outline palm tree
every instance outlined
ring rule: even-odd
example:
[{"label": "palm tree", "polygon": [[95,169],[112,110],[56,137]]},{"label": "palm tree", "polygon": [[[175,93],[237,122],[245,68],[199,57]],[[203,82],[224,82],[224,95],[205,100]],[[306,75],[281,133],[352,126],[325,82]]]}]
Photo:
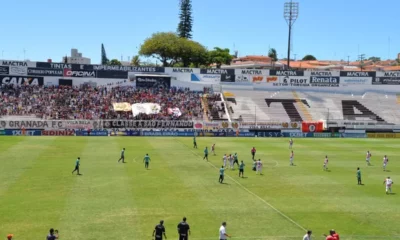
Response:
[{"label": "palm tree", "polygon": [[275,63],[278,59],[278,57],[277,52],[275,48],[271,48],[268,53],[268,57],[270,57],[272,62],[273,68],[275,68]]},{"label": "palm tree", "polygon": [[132,58],[131,63],[131,65],[134,66],[140,66],[141,62],[140,63],[140,59],[138,55],[136,55]]}]

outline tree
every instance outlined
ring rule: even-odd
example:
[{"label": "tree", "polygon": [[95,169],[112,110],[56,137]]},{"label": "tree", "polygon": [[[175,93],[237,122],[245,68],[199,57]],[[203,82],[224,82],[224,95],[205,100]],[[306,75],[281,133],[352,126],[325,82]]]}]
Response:
[{"label": "tree", "polygon": [[191,0],[180,0],[180,12],[179,19],[180,19],[177,30],[178,34],[178,36],[182,38],[191,39],[192,37],[192,27],[193,23],[192,12],[192,7]]},{"label": "tree", "polygon": [[68,64],[68,56],[67,55],[64,57],[64,61],[62,61],[66,64]]},{"label": "tree", "polygon": [[368,59],[368,60],[374,62],[374,63],[377,62],[381,61],[381,58],[379,57],[375,57],[373,56]]},{"label": "tree", "polygon": [[196,68],[197,67],[202,64],[207,64],[208,57],[207,54],[207,49],[199,43],[194,41],[183,38],[180,39],[180,40],[178,56],[177,57],[177,62],[182,63],[180,64],[184,67],[188,67],[193,64]]},{"label": "tree", "polygon": [[104,45],[103,43],[101,46],[101,64],[103,65],[107,65],[109,63],[109,59],[107,57]]},{"label": "tree", "polygon": [[274,62],[278,60],[278,56],[277,52],[275,48],[271,48],[268,53],[268,57],[270,57]]},{"label": "tree", "polygon": [[135,55],[132,59],[131,61],[131,65],[134,66],[140,66],[141,62],[139,55]]},{"label": "tree", "polygon": [[230,56],[230,50],[227,48],[223,49],[218,47],[215,47],[214,50],[209,51],[208,53],[209,59],[209,63],[212,64],[216,64],[216,68],[220,68],[222,64],[230,64],[233,58],[231,54]]},{"label": "tree", "polygon": [[175,33],[168,32],[166,33],[155,33],[142,44],[140,49],[139,54],[148,57],[153,57],[161,61],[164,67],[170,66],[174,66],[177,64],[187,67],[192,63],[196,66],[207,63],[208,57],[206,48],[199,43],[185,38],[181,38]]},{"label": "tree", "polygon": [[122,65],[120,61],[117,59],[111,59],[113,60],[109,61],[109,65],[120,65],[118,66]]},{"label": "tree", "polygon": [[176,61],[179,51],[179,46],[180,40],[178,36],[174,33],[170,32],[163,32],[154,34],[149,38],[147,38],[140,48],[139,54],[148,57],[153,57],[161,61],[163,66],[165,67],[173,65],[173,61]]},{"label": "tree", "polygon": [[301,60],[306,61],[313,61],[318,60],[312,55],[308,55],[304,56],[305,57]]}]

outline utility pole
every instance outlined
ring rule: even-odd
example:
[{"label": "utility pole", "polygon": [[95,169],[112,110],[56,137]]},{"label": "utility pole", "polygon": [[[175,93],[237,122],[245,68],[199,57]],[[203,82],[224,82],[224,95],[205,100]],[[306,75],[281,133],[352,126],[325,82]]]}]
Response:
[{"label": "utility pole", "polygon": [[365,58],[365,54],[361,54],[358,56],[359,58],[361,71],[363,71],[363,67]]},{"label": "utility pole", "polygon": [[294,2],[291,0],[290,2],[286,2],[284,5],[284,17],[287,23],[289,28],[288,41],[288,45],[287,62],[287,66],[289,70],[290,68],[290,59],[291,43],[291,39],[292,27],[297,19],[298,18],[299,10],[299,4],[298,2]]},{"label": "utility pole", "polygon": [[351,56],[347,56],[348,59],[347,64],[349,67],[349,57]]}]

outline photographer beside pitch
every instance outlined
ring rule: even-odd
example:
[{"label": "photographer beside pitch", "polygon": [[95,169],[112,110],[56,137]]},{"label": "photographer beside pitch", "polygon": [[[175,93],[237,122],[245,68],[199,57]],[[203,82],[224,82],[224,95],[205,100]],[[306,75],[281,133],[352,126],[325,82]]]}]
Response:
[{"label": "photographer beside pitch", "polygon": [[49,235],[48,233],[46,240],[52,240],[59,239],[59,237],[58,230],[54,230],[52,227],[49,231]]}]

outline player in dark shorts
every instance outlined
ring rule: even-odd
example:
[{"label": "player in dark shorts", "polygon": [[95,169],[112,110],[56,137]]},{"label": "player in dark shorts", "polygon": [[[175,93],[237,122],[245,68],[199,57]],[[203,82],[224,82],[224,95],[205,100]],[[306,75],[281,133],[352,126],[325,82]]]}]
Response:
[{"label": "player in dark shorts", "polygon": [[193,142],[193,148],[194,148],[198,149],[197,148],[196,135],[195,137],[194,135]]},{"label": "player in dark shorts", "polygon": [[75,168],[72,172],[72,174],[76,171],[77,171],[77,175],[80,175],[79,169],[80,167],[80,157],[78,157],[76,161]]},{"label": "player in dark shorts", "polygon": [[239,166],[239,177],[242,177],[243,179],[244,175],[244,169],[245,165],[242,160],[241,163]]},{"label": "player in dark shorts", "polygon": [[208,148],[206,147],[204,151],[204,155],[203,160],[205,160],[205,158],[208,162]]},{"label": "player in dark shorts", "polygon": [[126,163],[124,162],[125,156],[124,158],[125,154],[124,156],[125,150],[125,148],[123,148],[121,152],[121,155],[119,160],[117,161],[120,162],[122,160],[123,163]]},{"label": "player in dark shorts", "polygon": [[161,219],[160,224],[156,225],[152,236],[156,238],[153,239],[158,240],[162,240],[163,238],[164,235],[165,239],[167,239],[165,231],[165,227],[163,225],[164,221],[162,220]]},{"label": "player in dark shorts", "polygon": [[251,150],[252,158],[252,160],[254,160],[256,152],[256,150],[254,146]]},{"label": "player in dark shorts", "polygon": [[233,165],[234,167],[235,163],[239,166],[238,156],[236,152],[233,157],[234,159]]},{"label": "player in dark shorts", "polygon": [[186,221],[186,217],[184,217],[182,222],[179,223],[177,227],[178,230],[179,240],[188,240],[188,234],[190,234],[190,227],[188,223]]},{"label": "player in dark shorts", "polygon": [[58,230],[53,230],[55,229],[51,228],[48,235],[47,234],[46,240],[55,240],[59,238],[58,234]]}]

